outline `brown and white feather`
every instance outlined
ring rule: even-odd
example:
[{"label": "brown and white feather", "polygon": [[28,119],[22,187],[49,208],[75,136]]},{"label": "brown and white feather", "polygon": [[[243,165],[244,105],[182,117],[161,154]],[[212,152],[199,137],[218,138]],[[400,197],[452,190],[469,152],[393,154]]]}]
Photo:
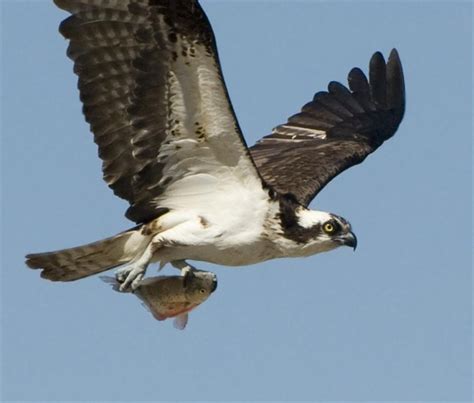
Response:
[{"label": "brown and white feather", "polygon": [[[145,222],[157,216],[157,210],[166,198],[167,189],[184,178],[223,171],[234,180],[240,181],[247,177],[259,177],[250,157],[232,108],[222,76],[212,29],[200,5],[195,0],[54,0],[58,6],[73,14],[61,24],[60,31],[70,41],[68,55],[73,60],[85,116],[91,127],[103,162],[104,179],[117,195],[129,201],[131,205],[126,216],[136,222]],[[206,188],[206,181],[199,181],[203,192],[214,192],[216,187]]]},{"label": "brown and white feather", "polygon": [[145,248],[149,241],[149,236],[144,235],[142,230],[137,229],[132,229],[108,238],[88,244],[76,247],[50,252],[34,254],[30,254],[26,256],[26,264],[33,269],[43,269],[41,277],[54,281],[72,281],[93,275],[129,262],[141,251]]}]

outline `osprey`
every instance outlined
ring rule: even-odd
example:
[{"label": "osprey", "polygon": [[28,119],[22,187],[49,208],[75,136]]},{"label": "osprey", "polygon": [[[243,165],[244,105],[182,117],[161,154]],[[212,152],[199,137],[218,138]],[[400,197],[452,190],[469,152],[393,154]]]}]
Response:
[{"label": "osprey", "polygon": [[188,274],[194,269],[186,260],[204,261],[227,266],[248,265],[275,258],[308,256],[344,245],[356,248],[357,240],[348,221],[337,215],[308,209],[308,204],[330,180],[346,169],[361,162],[395,133],[403,117],[405,106],[404,78],[397,50],[392,50],[387,63],[379,51],[370,58],[369,80],[359,68],[352,69],[348,76],[348,88],[337,82],[329,82],[328,91],[319,92],[297,113],[251,147],[247,147],[232,107],[222,75],[212,27],[197,0],[55,0],[57,6],[73,14],[61,23],[59,32],[70,41],[67,54],[73,60],[85,117],[91,128],[103,163],[104,179],[113,192],[130,203],[126,216],[138,226],[112,237],[86,245],[54,252],[28,255],[26,264],[33,269],[42,269],[41,277],[55,281],[72,281],[120,266],[116,275],[123,291],[137,288],[150,262],[170,263]]}]

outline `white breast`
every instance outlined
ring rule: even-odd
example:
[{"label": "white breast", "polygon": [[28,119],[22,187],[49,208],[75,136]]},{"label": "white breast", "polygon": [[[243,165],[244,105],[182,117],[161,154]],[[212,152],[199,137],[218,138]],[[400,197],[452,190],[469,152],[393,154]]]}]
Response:
[{"label": "white breast", "polygon": [[253,264],[279,256],[279,252],[268,238],[266,223],[269,215],[273,215],[277,207],[275,202],[269,201],[267,192],[253,192],[243,188],[238,189],[234,186],[226,192],[213,193],[219,196],[210,199],[208,203],[204,204],[199,203],[191,209],[178,209],[167,215],[167,220],[179,221],[172,216],[186,217],[186,220],[194,220],[197,225],[189,226],[189,231],[180,235],[180,239],[174,240],[174,245],[168,247],[156,254],[153,260],[159,260],[164,263],[169,261],[185,259],[205,261],[222,265],[235,266]]}]

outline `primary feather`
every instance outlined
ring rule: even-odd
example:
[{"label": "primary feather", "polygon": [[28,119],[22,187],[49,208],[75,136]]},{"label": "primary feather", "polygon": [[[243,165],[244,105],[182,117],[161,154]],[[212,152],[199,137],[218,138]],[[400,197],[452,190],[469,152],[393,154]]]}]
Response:
[{"label": "primary feather", "polygon": [[361,162],[395,133],[403,117],[405,108],[405,94],[403,74],[397,50],[392,50],[387,64],[379,51],[373,55],[370,62],[369,82],[361,70],[357,68],[352,69],[348,76],[349,89],[337,82],[331,82],[328,86],[328,91],[318,92],[312,101],[305,105],[301,112],[289,118],[287,123],[276,127],[272,134],[261,139],[249,150],[262,178],[278,192],[282,194],[291,194],[303,205],[307,206],[329,181],[345,170]]}]

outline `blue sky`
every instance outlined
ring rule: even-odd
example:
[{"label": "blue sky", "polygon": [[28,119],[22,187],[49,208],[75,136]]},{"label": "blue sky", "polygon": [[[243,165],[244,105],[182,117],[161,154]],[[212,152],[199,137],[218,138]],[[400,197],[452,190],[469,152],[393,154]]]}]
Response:
[{"label": "blue sky", "polygon": [[73,246],[105,237],[132,226],[123,216],[126,206],[103,183],[95,144],[83,119],[71,63],[65,56],[66,43],[56,31],[65,14],[48,1],[7,1],[2,3],[2,341],[2,390],[4,400],[254,400],[471,401],[471,284],[472,4],[468,2],[202,1],[214,28],[229,90],[244,133],[251,144],[298,110],[331,80],[345,81],[348,71],[356,65],[366,70],[371,53],[380,49],[386,56],[392,47],[398,48],[405,70],[407,90],[407,113],[397,135],[363,163],[338,177],[314,200],[312,207],[337,213],[351,221],[360,243],[356,252],[346,248],[304,259],[285,259],[237,269],[198,263],[198,267],[216,272],[220,281],[216,293],[192,314],[187,330],[179,333],[170,322],[157,323],[132,296],[114,293],[96,277],[65,284],[47,282],[23,265],[24,254]]}]

